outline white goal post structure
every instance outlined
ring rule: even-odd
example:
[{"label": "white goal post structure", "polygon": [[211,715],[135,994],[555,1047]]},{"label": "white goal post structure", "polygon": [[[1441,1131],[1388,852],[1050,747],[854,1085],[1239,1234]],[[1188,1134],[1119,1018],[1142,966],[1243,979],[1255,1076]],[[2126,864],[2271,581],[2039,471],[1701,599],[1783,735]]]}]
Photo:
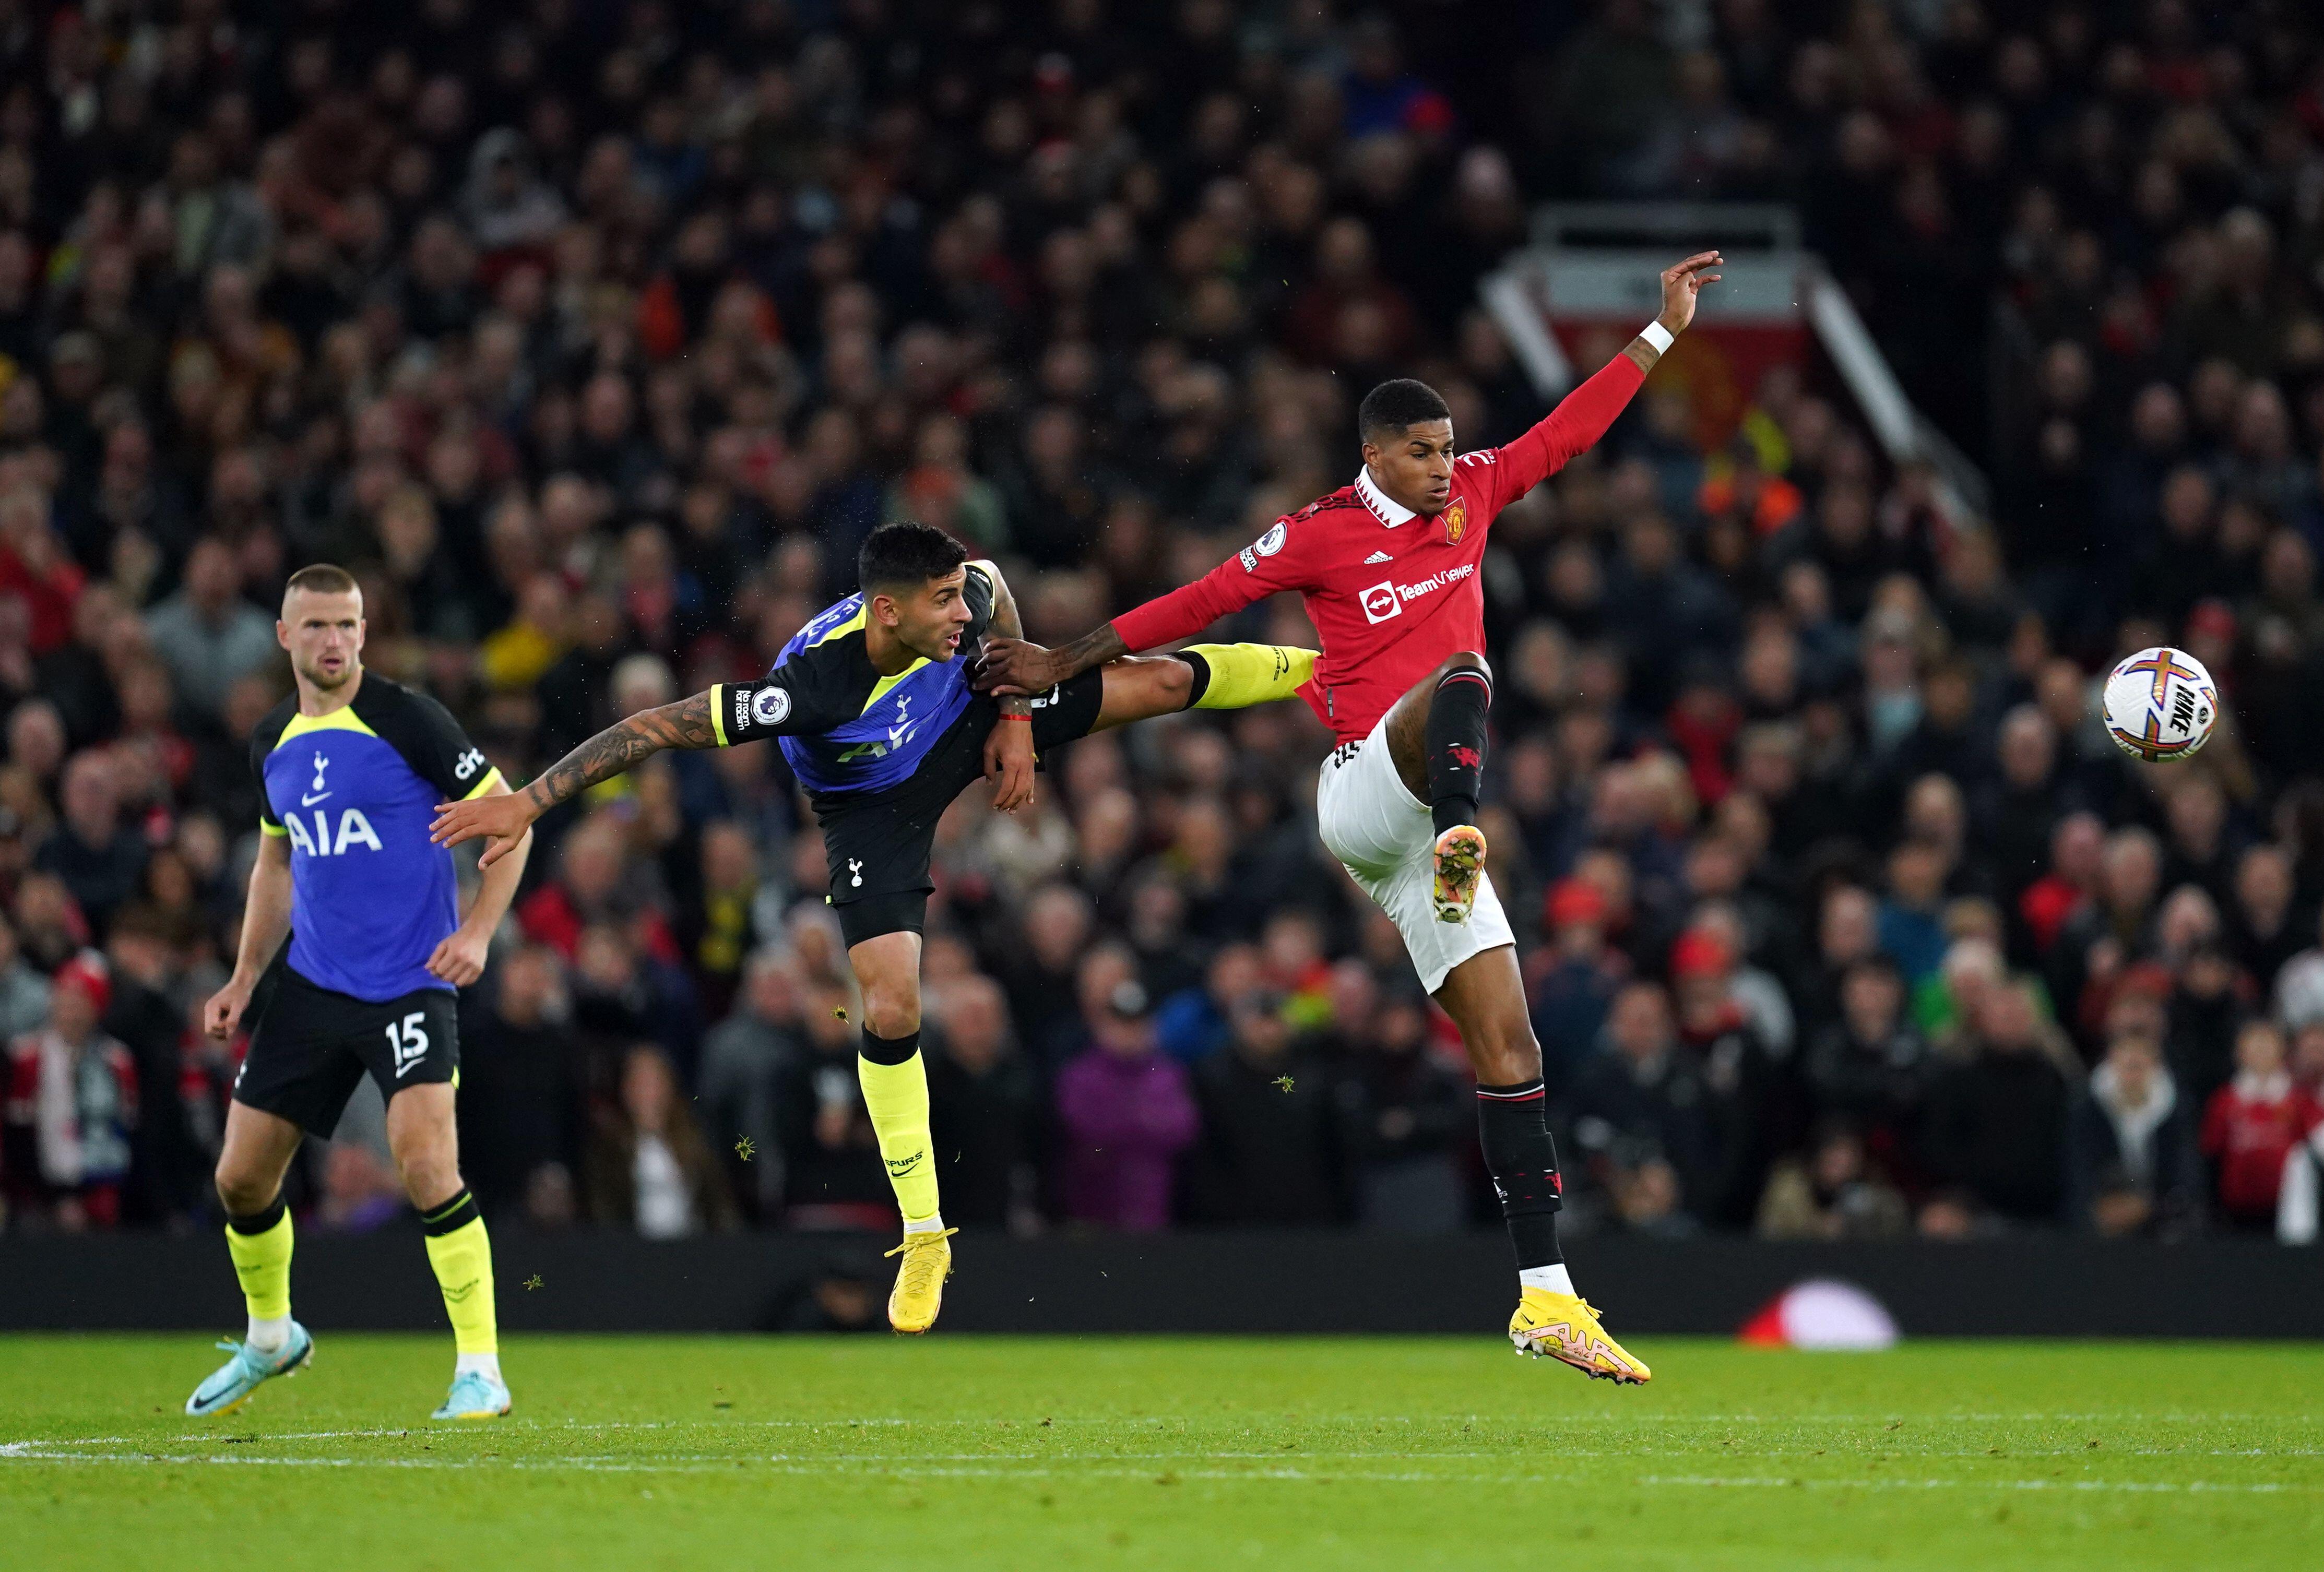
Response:
[{"label": "white goal post structure", "polygon": [[[1911,402],[1848,296],[1816,255],[1803,248],[1795,211],[1782,205],[1669,202],[1549,204],[1535,211],[1531,243],[1481,282],[1479,295],[1532,382],[1545,397],[1559,397],[1577,382],[1572,352],[1584,342],[1609,331],[1630,333],[1659,311],[1658,273],[1679,255],[1715,247],[1724,254],[1721,283],[1702,295],[1694,334],[1710,350],[1692,352],[1697,401],[1747,399],[1758,373],[1776,363],[1802,364],[1819,347],[1891,462],[1928,464],[1937,475],[1940,500],[1955,529],[1975,527],[1989,518],[1990,487],[1983,473]],[[1716,409],[1704,410],[1709,425],[1720,423]]]}]

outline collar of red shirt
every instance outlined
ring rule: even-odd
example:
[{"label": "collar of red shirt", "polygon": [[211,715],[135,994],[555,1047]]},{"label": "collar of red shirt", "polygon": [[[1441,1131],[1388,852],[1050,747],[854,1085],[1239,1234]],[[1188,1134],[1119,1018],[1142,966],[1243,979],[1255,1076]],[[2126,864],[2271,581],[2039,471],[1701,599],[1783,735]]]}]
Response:
[{"label": "collar of red shirt", "polygon": [[1367,464],[1360,468],[1353,486],[1359,497],[1379,522],[1387,528],[1396,528],[1416,517],[1415,511],[1393,501],[1376,485]]}]

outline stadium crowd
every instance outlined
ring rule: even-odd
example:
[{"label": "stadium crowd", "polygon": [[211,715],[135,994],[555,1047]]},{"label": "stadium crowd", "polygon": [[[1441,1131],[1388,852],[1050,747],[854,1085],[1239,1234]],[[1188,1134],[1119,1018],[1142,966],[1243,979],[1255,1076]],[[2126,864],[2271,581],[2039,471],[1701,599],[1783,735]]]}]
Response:
[{"label": "stadium crowd", "polygon": [[[807,617],[849,589],[859,541],[893,516],[942,524],[1008,566],[1033,638],[1064,639],[1194,575],[1354,471],[1353,404],[1381,376],[1417,374],[1446,393],[1464,447],[1507,441],[1545,410],[1474,297],[1545,194],[1791,201],[1918,401],[1990,466],[1995,517],[1955,528],[1816,375],[1770,374],[1732,439],[1706,448],[1664,378],[1605,442],[1499,521],[1485,585],[1499,682],[1487,822],[1545,1052],[1572,1226],[1825,1237],[2061,1227],[2130,1235],[2273,1227],[2286,1156],[2324,1117],[2324,54],[2317,15],[2292,5],[1716,3],[1406,6],[1398,19],[1325,3],[528,0],[88,3],[0,8],[0,1190],[10,1228],[173,1225],[215,1214],[206,1181],[241,1044],[206,1041],[197,1017],[230,961],[258,809],[245,739],[288,685],[271,611],[292,568],[340,560],[365,584],[372,668],[435,691],[517,779],[620,715],[763,666]],[[1094,737],[1055,758],[1035,810],[998,816],[973,794],[945,822],[927,951],[933,1103],[948,1221],[1013,1228],[1338,1222],[1431,1230],[1491,1218],[1458,1052],[1387,925],[1317,845],[1311,798],[1326,734],[1296,705]],[[890,1217],[816,832],[772,748],[669,755],[552,819],[485,981],[462,1001],[465,1167],[493,1216],[645,1230],[841,1226]],[[2201,758],[2165,770],[2130,766],[2097,725],[2092,680],[2118,653],[2169,639],[2209,663],[2231,711]],[[403,1215],[373,1104],[295,1176],[301,1215],[360,1228]],[[1296,603],[1247,612],[1243,636],[1306,642]]]}]

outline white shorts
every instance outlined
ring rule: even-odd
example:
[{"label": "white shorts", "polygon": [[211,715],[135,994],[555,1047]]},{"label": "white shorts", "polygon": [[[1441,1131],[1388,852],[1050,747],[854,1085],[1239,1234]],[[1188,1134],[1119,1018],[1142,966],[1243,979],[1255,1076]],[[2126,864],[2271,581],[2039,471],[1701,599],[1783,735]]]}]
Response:
[{"label": "white shorts", "polygon": [[1362,741],[1337,747],[1322,767],[1317,796],[1318,827],[1323,844],[1395,923],[1425,990],[1434,995],[1452,969],[1480,952],[1514,943],[1514,936],[1489,874],[1483,877],[1467,924],[1446,924],[1436,916],[1432,901],[1434,832],[1430,806],[1416,799],[1402,780],[1390,756],[1384,718]]}]

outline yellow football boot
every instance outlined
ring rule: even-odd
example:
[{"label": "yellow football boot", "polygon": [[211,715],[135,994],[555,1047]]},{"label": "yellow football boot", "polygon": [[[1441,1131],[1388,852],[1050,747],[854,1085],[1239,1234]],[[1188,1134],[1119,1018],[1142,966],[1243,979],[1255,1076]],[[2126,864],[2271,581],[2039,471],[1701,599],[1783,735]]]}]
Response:
[{"label": "yellow football boot", "polygon": [[1579,1297],[1526,1286],[1508,1330],[1518,1354],[1559,1360],[1595,1378],[1641,1385],[1652,1379],[1649,1368],[1606,1335],[1595,1310]]},{"label": "yellow football boot", "polygon": [[906,1234],[903,1243],[885,1255],[903,1257],[887,1310],[891,1327],[899,1333],[924,1334],[936,1321],[941,1306],[943,1285],[951,1270],[952,1252],[947,1241],[958,1229],[946,1228],[937,1231]]},{"label": "yellow football boot", "polygon": [[1488,845],[1482,831],[1471,825],[1454,825],[1437,837],[1434,846],[1434,876],[1431,896],[1437,919],[1447,924],[1464,924],[1469,921],[1480,883]]}]

